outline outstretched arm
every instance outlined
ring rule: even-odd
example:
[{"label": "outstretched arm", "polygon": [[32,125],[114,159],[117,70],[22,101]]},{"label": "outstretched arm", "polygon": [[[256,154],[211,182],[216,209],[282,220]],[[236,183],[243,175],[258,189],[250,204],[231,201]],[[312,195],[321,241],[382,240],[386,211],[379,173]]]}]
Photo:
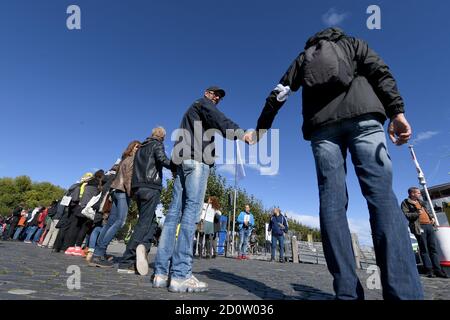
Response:
[{"label": "outstretched arm", "polygon": [[262,129],[269,130],[278,112],[284,104],[290,92],[294,92],[298,91],[301,85],[299,76],[304,57],[302,52],[291,64],[274,90],[272,90],[266,100],[266,102],[258,119],[256,128],[257,132]]}]

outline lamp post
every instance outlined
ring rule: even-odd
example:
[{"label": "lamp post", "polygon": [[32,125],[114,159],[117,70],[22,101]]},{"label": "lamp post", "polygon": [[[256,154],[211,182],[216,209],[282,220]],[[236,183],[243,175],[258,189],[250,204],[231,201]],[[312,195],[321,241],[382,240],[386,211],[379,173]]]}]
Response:
[{"label": "lamp post", "polygon": [[415,165],[417,170],[419,183],[423,188],[425,192],[426,198],[429,205],[435,221],[436,225],[439,226],[439,222],[436,215],[433,204],[430,197],[426,183],[425,177],[423,172],[417,160],[413,147],[413,145],[409,145],[409,148]]}]

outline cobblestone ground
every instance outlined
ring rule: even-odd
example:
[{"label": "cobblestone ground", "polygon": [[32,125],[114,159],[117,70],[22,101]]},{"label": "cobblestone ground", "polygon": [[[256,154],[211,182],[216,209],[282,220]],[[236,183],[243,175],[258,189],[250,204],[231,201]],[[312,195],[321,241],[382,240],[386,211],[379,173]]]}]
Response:
[{"label": "cobblestone ground", "polygon": [[[171,293],[164,289],[153,289],[150,284],[150,276],[126,275],[117,273],[116,269],[102,269],[88,266],[82,258],[66,256],[62,253],[54,253],[47,249],[19,242],[3,241],[0,245],[0,300],[9,299],[108,299],[195,300],[258,300],[262,299],[313,300],[333,300],[332,279],[325,266],[308,264],[272,263],[255,259],[244,261],[222,257],[214,259],[195,259],[193,269],[195,276],[209,284],[209,291],[205,293],[177,294]],[[450,279],[422,278],[426,299],[435,300],[450,299]],[[74,273],[67,273],[69,266],[78,266],[81,274],[80,289],[68,289],[67,282]],[[366,298],[373,300],[381,299],[381,290],[373,289],[369,291],[366,286]],[[364,286],[371,274],[364,271],[357,271]],[[152,267],[154,256],[153,249],[149,258]],[[110,252],[118,256],[122,253],[117,250]]]}]

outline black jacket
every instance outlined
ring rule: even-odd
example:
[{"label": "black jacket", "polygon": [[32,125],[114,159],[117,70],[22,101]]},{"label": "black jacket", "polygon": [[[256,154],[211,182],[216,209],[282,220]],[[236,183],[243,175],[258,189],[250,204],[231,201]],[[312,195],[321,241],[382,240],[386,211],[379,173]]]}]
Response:
[{"label": "black jacket", "polygon": [[[404,112],[404,104],[397,88],[396,82],[390,72],[388,67],[378,55],[362,40],[346,36],[339,28],[328,28],[311,37],[306,44],[305,50],[322,39],[333,41],[346,53],[347,62],[354,67],[355,76],[349,88],[337,88],[320,92],[304,86],[302,95],[303,105],[302,111],[303,115],[303,135],[306,140],[310,140],[312,131],[322,126],[369,113],[373,114],[383,123],[387,117],[391,118],[396,114]],[[280,102],[276,99],[278,92],[274,90],[266,99],[266,103],[258,120],[257,130],[271,128],[273,120],[284,102]],[[303,51],[293,62],[281,79],[280,84],[287,86],[294,92],[298,91],[302,82],[300,70],[304,59]]]},{"label": "black jacket", "polygon": [[166,155],[163,143],[158,139],[150,137],[146,139],[136,153],[133,164],[133,172],[131,186],[132,190],[138,188],[148,188],[161,190],[162,184],[162,168],[164,167],[168,169],[172,168],[170,159]]},{"label": "black jacket", "polygon": [[13,212],[12,215],[15,217],[19,217],[19,218],[21,217],[21,213],[23,209],[23,208],[19,206],[20,207],[16,207]]},{"label": "black jacket", "polygon": [[48,210],[48,216],[53,219],[56,215],[58,211],[59,201],[57,202],[52,204],[50,208]]},{"label": "black jacket", "polygon": [[[203,97],[195,101],[189,108],[184,115],[181,122],[179,134],[173,150],[172,161],[179,165],[182,160],[191,159],[213,166],[215,160],[214,131],[220,133],[224,138],[235,139],[241,139],[244,135],[244,130],[240,130],[239,126],[227,117],[218,109],[216,105],[207,98]],[[237,134],[236,137],[227,137],[226,132],[227,129],[235,130]],[[208,130],[211,135],[204,139],[204,133]]]},{"label": "black jacket", "polygon": [[[412,200],[408,198],[407,198],[401,202],[401,208],[407,219],[409,223],[409,227],[412,234],[417,236],[421,234],[420,220],[419,219],[420,214]],[[420,200],[418,200],[420,204],[425,210],[428,215],[429,219],[432,221],[433,217],[429,212],[424,202]]]},{"label": "black jacket", "polygon": [[79,202],[80,200],[80,183],[76,183],[72,185],[71,185],[65,195],[71,197],[71,204],[74,204]]},{"label": "black jacket", "polygon": [[96,178],[91,178],[87,183],[84,189],[83,195],[81,196],[79,204],[81,208],[85,208],[87,204],[91,199],[93,197],[98,195],[101,191],[100,183],[99,182]]}]

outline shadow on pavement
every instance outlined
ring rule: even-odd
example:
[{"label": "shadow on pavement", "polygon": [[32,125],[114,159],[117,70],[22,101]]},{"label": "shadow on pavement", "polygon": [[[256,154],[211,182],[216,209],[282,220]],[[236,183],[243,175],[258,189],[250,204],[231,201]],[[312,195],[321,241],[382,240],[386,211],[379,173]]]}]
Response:
[{"label": "shadow on pavement", "polygon": [[291,285],[294,291],[297,291],[302,293],[302,299],[307,300],[334,300],[335,296],[331,294],[327,293],[315,288],[310,286],[293,283],[291,283]]},{"label": "shadow on pavement", "polygon": [[[244,277],[217,269],[214,268],[207,271],[198,272],[201,274],[213,280],[225,282],[236,286],[246,290],[262,299],[293,300],[304,299],[303,295],[296,295],[292,296],[286,295],[283,291],[268,286],[262,282]],[[309,286],[293,284],[294,290],[308,293],[307,296],[311,295],[312,299],[322,300],[329,299],[334,299],[334,296]]]}]

